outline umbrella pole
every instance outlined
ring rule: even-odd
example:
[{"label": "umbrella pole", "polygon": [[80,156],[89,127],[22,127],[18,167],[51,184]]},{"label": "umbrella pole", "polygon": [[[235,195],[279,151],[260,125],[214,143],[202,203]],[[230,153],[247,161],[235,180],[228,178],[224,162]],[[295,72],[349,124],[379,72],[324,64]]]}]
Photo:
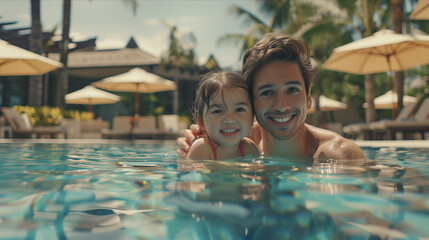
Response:
[{"label": "umbrella pole", "polygon": [[393,96],[396,92],[394,88],[393,79],[392,73],[393,75],[393,73],[391,69],[390,60],[390,55],[387,55],[388,72],[389,81],[390,89],[391,90],[393,94],[392,94],[392,101],[393,105],[392,112],[392,118],[395,119],[396,119],[397,113],[397,103],[394,103],[393,98]]},{"label": "umbrella pole", "polygon": [[139,107],[140,97],[140,93],[137,91],[136,90],[135,97],[135,116],[138,116],[139,114]]}]

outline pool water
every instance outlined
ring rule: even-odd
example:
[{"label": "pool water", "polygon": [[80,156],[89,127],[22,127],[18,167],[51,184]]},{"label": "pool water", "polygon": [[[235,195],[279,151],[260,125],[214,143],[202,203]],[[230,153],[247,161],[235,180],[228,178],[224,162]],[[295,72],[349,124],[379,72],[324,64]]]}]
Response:
[{"label": "pool water", "polygon": [[303,160],[266,158],[213,161],[193,161],[177,160],[174,141],[157,144],[76,144],[0,143],[0,239],[228,239],[429,239],[429,149],[375,148],[362,148],[369,160],[347,162],[331,161],[315,163]]}]

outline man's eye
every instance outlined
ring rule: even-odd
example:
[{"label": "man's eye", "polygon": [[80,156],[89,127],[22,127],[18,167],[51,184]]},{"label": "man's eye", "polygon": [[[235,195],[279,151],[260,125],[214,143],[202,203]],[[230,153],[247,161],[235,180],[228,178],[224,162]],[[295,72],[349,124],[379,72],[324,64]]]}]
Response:
[{"label": "man's eye", "polygon": [[292,87],[287,89],[287,93],[296,93],[300,91],[300,88],[296,87]]},{"label": "man's eye", "polygon": [[274,94],[275,93],[271,90],[264,90],[260,92],[259,95],[260,96],[270,96]]}]

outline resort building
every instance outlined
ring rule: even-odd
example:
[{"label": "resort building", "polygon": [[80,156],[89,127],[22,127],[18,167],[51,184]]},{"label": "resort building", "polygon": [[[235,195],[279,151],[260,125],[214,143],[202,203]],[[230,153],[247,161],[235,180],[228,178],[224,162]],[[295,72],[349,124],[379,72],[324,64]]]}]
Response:
[{"label": "resort building", "polygon": [[[84,41],[71,41],[68,59],[68,80],[67,93],[72,92],[104,78],[126,72],[133,68],[140,68],[175,82],[178,87],[178,91],[163,92],[151,94],[142,94],[140,106],[141,110],[140,115],[150,115],[158,106],[162,106],[162,114],[172,114],[189,115],[189,109],[195,93],[195,85],[201,75],[218,66],[214,56],[209,56],[206,65],[190,68],[183,68],[171,66],[162,66],[160,58],[152,55],[139,48],[134,38],[130,37],[129,42],[120,49],[96,50],[96,38],[88,39]],[[0,106],[27,105],[33,105],[29,100],[29,76],[1,76],[0,81]],[[122,97],[121,101],[113,105],[101,105],[94,108],[95,115],[109,121],[116,115],[132,115],[134,93],[124,93],[114,92]],[[0,22],[0,38],[12,44],[29,50],[30,28],[5,29],[4,26],[15,24],[17,22]],[[56,85],[58,77],[58,70],[45,75],[43,79],[42,96],[43,96],[42,105],[56,106]],[[45,50],[45,55],[49,58],[59,61],[60,57],[59,50],[59,41],[52,42]],[[67,105],[67,108],[86,110],[86,106],[80,105]],[[45,32],[42,37],[45,45],[52,36],[50,33]]]}]

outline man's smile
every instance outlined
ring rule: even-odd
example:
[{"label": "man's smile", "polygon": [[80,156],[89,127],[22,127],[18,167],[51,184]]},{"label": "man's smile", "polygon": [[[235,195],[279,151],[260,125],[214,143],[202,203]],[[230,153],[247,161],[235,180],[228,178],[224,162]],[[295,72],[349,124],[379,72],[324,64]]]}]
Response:
[{"label": "man's smile", "polygon": [[271,117],[269,118],[276,122],[283,123],[284,123],[290,120],[293,116],[290,116],[286,117]]}]

